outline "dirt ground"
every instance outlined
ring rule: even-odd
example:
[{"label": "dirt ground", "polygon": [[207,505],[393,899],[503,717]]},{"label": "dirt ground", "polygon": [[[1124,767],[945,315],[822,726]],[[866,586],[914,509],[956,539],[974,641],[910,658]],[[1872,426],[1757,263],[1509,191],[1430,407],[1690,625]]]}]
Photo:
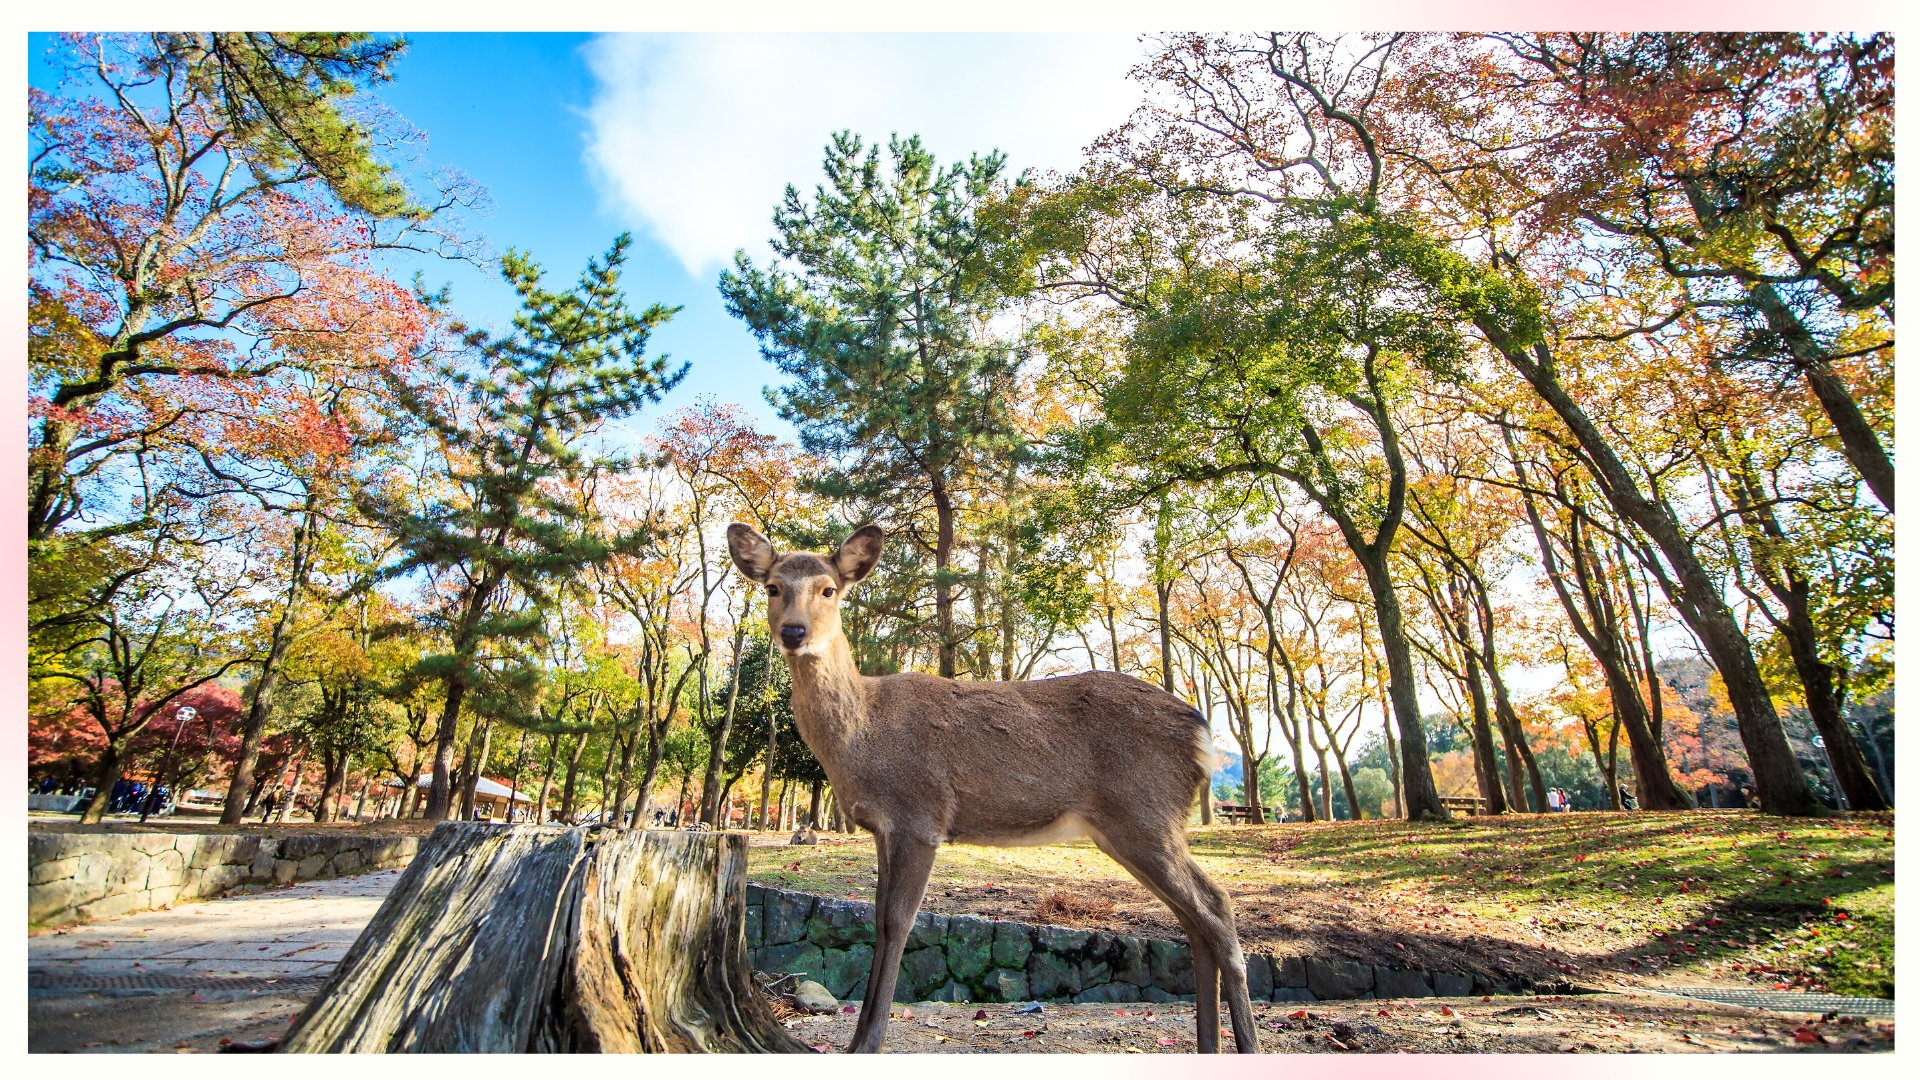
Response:
[{"label": "dirt ground", "polygon": [[[1890,1052],[1894,1047],[1893,1023],[1767,1013],[1655,995],[1612,994],[1540,998],[1424,999],[1411,1003],[1366,1001],[1302,1006],[1255,1004],[1263,1051],[1271,1053],[1503,1053]],[[39,997],[28,1004],[31,1052],[210,1053],[277,1041],[308,998],[303,993],[256,994],[175,992],[128,997],[97,993]],[[1194,1054],[1196,1050],[1193,1005],[1046,1005],[1037,1013],[1017,1013],[1014,1005],[896,1004],[884,1049],[890,1053]],[[842,1052],[852,1038],[857,1013],[789,1019],[792,1032],[819,1052]],[[1230,1031],[1221,1046],[1233,1047]]]},{"label": "dirt ground", "polygon": [[[1290,1053],[1525,1053],[1880,1052],[1894,1049],[1893,1023],[1794,1017],[1646,993],[1530,998],[1421,999],[1416,1002],[1360,1001],[1301,1006],[1257,1003],[1254,1009],[1263,1051]],[[1046,1005],[1037,1013],[1017,1013],[1014,1006],[927,1004],[894,1007],[885,1050],[894,1053],[1196,1053],[1193,1005]],[[823,1053],[843,1050],[851,1038],[858,1014],[844,1012],[835,1016],[796,1018],[787,1022],[796,1035]],[[1230,1031],[1222,1048],[1233,1046]]]}]

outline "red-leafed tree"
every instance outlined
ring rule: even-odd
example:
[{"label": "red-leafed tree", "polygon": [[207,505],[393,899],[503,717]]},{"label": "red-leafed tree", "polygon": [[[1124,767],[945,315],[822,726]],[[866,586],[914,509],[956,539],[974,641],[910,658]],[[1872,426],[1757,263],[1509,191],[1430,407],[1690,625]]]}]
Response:
[{"label": "red-leafed tree", "polygon": [[[247,416],[254,429],[300,439],[307,412],[279,407],[293,375],[320,365],[382,365],[401,353],[422,312],[411,293],[377,271],[369,257],[384,248],[445,249],[452,239],[434,223],[459,193],[419,206],[374,151],[398,126],[355,98],[355,89],[384,80],[403,43],[347,34],[148,34],[63,37],[56,56],[69,76],[59,92],[29,90],[30,435],[28,536],[41,545],[89,512],[88,483],[110,477],[117,457],[170,440],[205,443],[224,416]],[[115,501],[106,529],[141,521],[149,506]]]}]

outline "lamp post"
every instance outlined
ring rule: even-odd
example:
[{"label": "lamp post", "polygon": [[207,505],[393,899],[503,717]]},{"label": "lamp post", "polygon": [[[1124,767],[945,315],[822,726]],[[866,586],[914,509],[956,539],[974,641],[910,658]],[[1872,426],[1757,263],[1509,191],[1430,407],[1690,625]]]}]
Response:
[{"label": "lamp post", "polygon": [[181,706],[176,711],[176,730],[168,751],[155,777],[154,782],[142,804],[139,822],[146,822],[154,806],[162,780],[171,768],[174,755],[185,727],[197,717],[197,710],[190,706]]}]

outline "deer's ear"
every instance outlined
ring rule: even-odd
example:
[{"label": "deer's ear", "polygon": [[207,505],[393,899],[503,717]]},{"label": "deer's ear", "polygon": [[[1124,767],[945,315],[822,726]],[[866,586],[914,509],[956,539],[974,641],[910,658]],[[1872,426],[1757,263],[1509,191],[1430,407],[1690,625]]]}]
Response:
[{"label": "deer's ear", "polygon": [[834,567],[841,577],[844,584],[852,584],[863,579],[878,562],[885,535],[877,524],[867,524],[859,529],[840,546],[833,558]]},{"label": "deer's ear", "polygon": [[772,545],[765,537],[749,526],[735,522],[728,527],[729,550],[733,561],[743,575],[754,581],[765,583],[777,556]]}]

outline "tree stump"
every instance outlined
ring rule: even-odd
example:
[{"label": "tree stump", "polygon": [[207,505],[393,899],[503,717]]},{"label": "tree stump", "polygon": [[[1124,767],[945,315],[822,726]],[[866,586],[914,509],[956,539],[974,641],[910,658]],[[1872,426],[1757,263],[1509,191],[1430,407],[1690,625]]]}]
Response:
[{"label": "tree stump", "polygon": [[280,1052],[716,1052],[725,1053],[808,1052],[773,1017],[752,981],[744,936],[746,841],[738,834],[600,831],[540,825],[512,826],[451,822],[437,826],[399,882],[281,1043]]}]

